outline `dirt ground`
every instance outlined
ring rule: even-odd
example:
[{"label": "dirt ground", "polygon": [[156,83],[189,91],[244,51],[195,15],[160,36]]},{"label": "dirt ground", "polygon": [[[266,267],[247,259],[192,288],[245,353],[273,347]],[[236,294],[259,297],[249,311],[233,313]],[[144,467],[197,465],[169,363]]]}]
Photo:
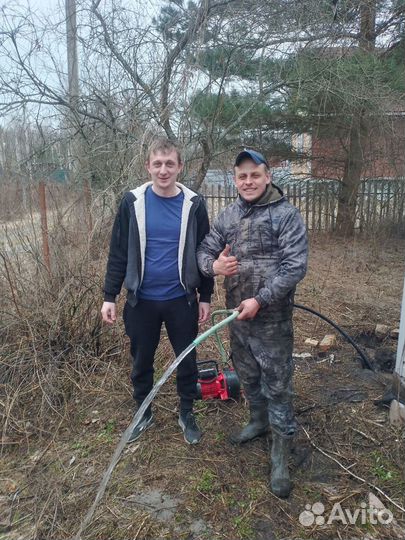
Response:
[{"label": "dirt ground", "polygon": [[[382,397],[388,377],[363,369],[354,349],[338,336],[337,347],[323,356],[303,343],[307,337],[320,339],[327,333],[336,333],[332,328],[312,315],[297,310],[295,315],[296,353],[295,384],[295,405],[299,427],[290,462],[294,489],[288,500],[280,500],[269,492],[269,438],[262,438],[240,447],[231,446],[227,437],[248,418],[245,402],[199,401],[196,407],[199,423],[205,433],[201,443],[191,447],[185,444],[177,422],[177,402],[174,380],[169,381],[155,400],[155,424],[135,443],[126,448],[111,478],[106,493],[82,539],[182,539],[186,540],[223,539],[273,540],[290,539],[405,539],[405,458],[404,429],[390,427],[387,408],[373,403]],[[84,376],[73,382],[70,398],[59,410],[57,406],[42,430],[30,429],[30,418],[26,418],[21,434],[3,438],[1,458],[0,513],[0,539],[68,538],[73,536],[93,501],[102,477],[122,433],[130,422],[133,412],[129,374],[128,343],[124,340],[122,350],[113,349]],[[389,336],[379,341],[373,334],[377,322],[398,329],[405,265],[405,246],[403,241],[381,239],[340,241],[327,237],[311,239],[310,271],[297,292],[296,301],[321,312],[340,325],[363,345],[372,363],[392,370],[397,342]],[[163,334],[156,361],[156,376],[160,375],[173,358],[167,339]],[[199,358],[219,358],[214,341],[210,339],[199,350]],[[218,286],[215,293],[214,306],[222,308],[222,289]],[[105,330],[105,339],[110,333],[123,332],[121,327]],[[381,509],[377,517],[369,510],[372,506]]]}]

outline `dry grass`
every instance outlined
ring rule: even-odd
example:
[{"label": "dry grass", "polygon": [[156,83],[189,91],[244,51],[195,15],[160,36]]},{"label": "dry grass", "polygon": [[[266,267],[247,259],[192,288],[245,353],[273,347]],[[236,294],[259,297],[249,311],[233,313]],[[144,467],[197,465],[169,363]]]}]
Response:
[{"label": "dry grass", "polygon": [[[379,380],[360,368],[351,348],[340,340],[334,363],[317,357],[297,361],[295,380],[297,417],[301,426],[290,463],[295,487],[288,501],[280,501],[269,492],[268,440],[262,439],[240,448],[231,446],[226,437],[246,419],[247,413],[244,403],[198,402],[198,418],[205,434],[200,446],[187,447],[177,425],[177,400],[174,381],[169,381],[155,401],[155,426],[125,451],[85,537],[94,539],[215,538],[222,539],[341,538],[404,538],[404,514],[389,499],[405,507],[404,434],[388,425],[386,410],[377,408],[373,403],[384,391]],[[121,435],[133,413],[129,375],[128,345],[121,324],[109,330],[100,326],[99,314],[104,257],[95,257],[106,252],[110,227],[96,223],[96,250],[89,254],[84,220],[67,213],[51,232],[52,276],[42,265],[38,245],[24,233],[13,237],[13,249],[2,249],[4,265],[0,278],[4,299],[0,372],[2,419],[0,533],[6,538],[67,538],[73,535],[93,500],[100,480]],[[311,239],[311,264],[308,276],[299,288],[296,300],[323,312],[353,334],[371,330],[378,321],[397,327],[403,281],[405,246],[401,243],[362,239],[343,241],[325,237]],[[344,508],[355,510],[371,491],[394,513],[396,523],[384,526],[370,523],[350,525],[339,523],[305,528],[298,519],[306,504],[323,502],[326,516],[338,500]],[[312,316],[296,312],[296,350],[303,352],[305,337],[321,337],[330,329]],[[158,376],[173,358],[168,341],[163,335],[156,362]],[[213,341],[206,342],[200,352],[200,358],[219,358]],[[223,307],[221,287],[215,293],[215,307]],[[394,348],[396,343],[386,342],[385,346]]]}]

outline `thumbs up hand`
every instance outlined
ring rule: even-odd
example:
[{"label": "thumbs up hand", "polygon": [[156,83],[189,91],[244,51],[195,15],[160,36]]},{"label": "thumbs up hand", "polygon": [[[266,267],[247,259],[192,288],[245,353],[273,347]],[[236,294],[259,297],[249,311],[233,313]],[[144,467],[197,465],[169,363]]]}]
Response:
[{"label": "thumbs up hand", "polygon": [[231,247],[227,244],[224,249],[220,254],[217,260],[213,264],[213,270],[216,275],[230,276],[238,273],[238,262],[236,257],[230,255]]}]

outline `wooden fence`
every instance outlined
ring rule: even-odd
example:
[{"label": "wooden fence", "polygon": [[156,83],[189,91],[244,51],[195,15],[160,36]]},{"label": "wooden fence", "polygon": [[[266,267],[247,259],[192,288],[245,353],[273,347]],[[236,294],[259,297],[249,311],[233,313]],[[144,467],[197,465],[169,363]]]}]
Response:
[{"label": "wooden fence", "polygon": [[[360,187],[356,203],[356,229],[363,231],[373,231],[382,226],[388,226],[394,229],[405,225],[405,178],[385,180],[371,180],[363,182]],[[282,187],[284,193],[290,202],[299,209],[308,229],[315,231],[331,231],[335,229],[337,215],[339,190],[340,186],[339,182],[310,180],[291,183]],[[205,196],[211,220],[226,206],[236,198],[237,192],[234,185],[217,185],[209,184],[202,187],[201,193]]]}]

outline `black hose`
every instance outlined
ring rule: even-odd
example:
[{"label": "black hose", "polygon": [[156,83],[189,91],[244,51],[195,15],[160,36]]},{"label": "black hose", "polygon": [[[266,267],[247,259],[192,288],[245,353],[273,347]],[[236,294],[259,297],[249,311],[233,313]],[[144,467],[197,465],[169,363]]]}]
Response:
[{"label": "black hose", "polygon": [[335,323],[327,317],[316,311],[311,308],[298,304],[294,304],[294,308],[298,308],[311,313],[319,317],[331,325],[346,338],[359,354],[364,362],[363,366],[365,365],[369,370],[375,371],[375,369],[366,355],[348,334],[343,330]]}]

